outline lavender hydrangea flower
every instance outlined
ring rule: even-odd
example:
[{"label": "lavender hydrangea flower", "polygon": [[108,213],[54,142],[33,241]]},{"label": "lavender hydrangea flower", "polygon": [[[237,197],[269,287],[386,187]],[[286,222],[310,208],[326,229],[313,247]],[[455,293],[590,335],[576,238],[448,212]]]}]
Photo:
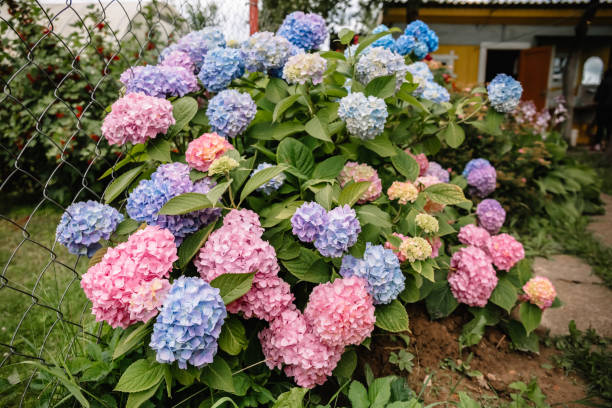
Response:
[{"label": "lavender hydrangea flower", "polygon": [[270,32],[257,32],[250,36],[242,45],[241,49],[244,56],[246,69],[251,72],[257,72],[268,73],[271,71],[281,70],[290,56],[300,52],[299,48],[294,46],[285,37],[277,36]]},{"label": "lavender hydrangea flower", "polygon": [[322,206],[315,202],[306,202],[299,207],[294,214],[291,219],[292,228],[293,234],[297,236],[300,241],[305,242],[312,242],[316,240],[318,236],[322,233],[329,221],[327,211]]},{"label": "lavender hydrangea flower", "polygon": [[450,94],[446,88],[433,81],[427,81],[422,94],[422,98],[438,103],[447,102],[450,100]]},{"label": "lavender hydrangea flower", "polygon": [[315,240],[314,245],[323,256],[335,258],[339,257],[357,242],[358,236],[361,231],[360,225],[354,210],[347,205],[340,207],[336,207],[328,213],[328,223],[324,230]]},{"label": "lavender hydrangea flower", "polygon": [[193,73],[184,68],[177,66],[140,66],[130,68],[123,72],[120,77],[120,81],[126,86],[127,93],[134,92],[139,92],[146,95],[164,98],[171,96],[183,96],[188,93],[197,91],[199,87],[197,83],[197,79]]},{"label": "lavender hydrangea flower", "polygon": [[239,78],[243,75],[245,70],[244,57],[241,50],[230,48],[217,48],[209,52],[205,57],[199,73],[198,77],[206,89],[211,92],[218,92],[227,88],[233,79]]},{"label": "lavender hydrangea flower", "polygon": [[160,65],[165,66],[176,66],[184,68],[190,72],[194,72],[195,68],[193,62],[187,53],[179,50],[175,50],[167,54],[167,55],[160,63]]},{"label": "lavender hydrangea flower", "polygon": [[493,199],[485,199],[478,204],[476,212],[478,219],[479,225],[485,229],[491,234],[497,234],[505,222],[506,212],[498,201]]},{"label": "lavender hydrangea flower", "polygon": [[475,169],[470,172],[467,178],[471,193],[481,198],[485,197],[494,191],[496,187],[496,171],[493,166],[484,167]]},{"label": "lavender hydrangea flower", "polygon": [[442,167],[439,163],[430,160],[427,170],[425,171],[424,176],[434,176],[439,180],[444,183],[448,183],[450,179],[450,175],[448,171]]},{"label": "lavender hydrangea flower", "polygon": [[[275,191],[279,189],[284,183],[286,177],[283,173],[281,173],[274,177],[256,189],[260,191],[267,195],[271,195]],[[258,172],[266,168],[272,167],[273,165],[265,162],[258,165],[256,169],[253,171],[252,176]]]},{"label": "lavender hydrangea flower", "polygon": [[472,170],[488,167],[492,166],[490,162],[487,160],[483,158],[477,158],[475,159],[471,159],[466,165],[463,172],[462,173],[463,176],[467,178]]},{"label": "lavender hydrangea flower", "polygon": [[56,232],[56,238],[59,243],[67,247],[69,252],[76,255],[86,255],[90,257],[102,246],[97,243],[102,239],[108,240],[110,236],[116,229],[118,224],[123,220],[123,216],[114,207],[90,200],[71,204],[63,214],[57,227]]},{"label": "lavender hydrangea flower", "polygon": [[154,325],[150,343],[150,347],[156,351],[156,360],[160,363],[172,363],[176,360],[180,369],[186,369],[188,364],[198,368],[212,362],[218,347],[218,339],[227,311],[218,289],[211,287],[205,280],[198,278],[181,276],[173,282],[172,286],[164,301],[163,305]]},{"label": "lavender hydrangea flower", "polygon": [[306,14],[300,11],[296,11],[287,15],[277,32],[277,35],[287,38],[293,44],[306,51],[318,49],[323,43],[327,36],[327,31],[325,21],[320,15],[313,13]]},{"label": "lavender hydrangea flower", "polygon": [[404,81],[408,68],[402,56],[388,49],[380,47],[373,47],[365,54],[360,54],[357,62],[355,66],[355,73],[358,81],[365,85],[375,78],[383,76],[396,75],[396,90],[399,89]]},{"label": "lavender hydrangea flower", "polygon": [[362,259],[357,259],[350,255],[344,255],[341,268],[339,272],[344,278],[355,276],[365,279],[367,283],[367,290],[372,296],[375,304],[387,304],[394,300],[404,290],[405,284],[405,278],[401,270],[398,258],[392,250],[386,249],[381,245],[372,245],[368,243]]},{"label": "lavender hydrangea flower", "polygon": [[488,96],[492,106],[494,109],[501,113],[512,112],[519,104],[523,89],[520,83],[510,76],[505,74],[498,74],[490,83],[487,87]]},{"label": "lavender hydrangea flower", "polygon": [[[392,35],[388,34],[378,39],[371,44],[371,47],[382,47],[387,49],[394,50],[395,45],[395,41]],[[378,34],[384,32],[389,31],[389,29],[386,25],[382,24],[375,28],[372,32],[372,34]]]},{"label": "lavender hydrangea flower", "polygon": [[187,53],[195,66],[196,72],[199,71],[205,56],[211,50],[220,47],[226,47],[225,39],[221,31],[215,27],[205,27],[204,29],[191,32],[180,39],[177,44],[174,44],[164,49],[160,55],[160,62],[164,61],[167,56],[174,51],[178,50]]},{"label": "lavender hydrangea flower", "polygon": [[206,113],[213,132],[215,132],[221,136],[234,138],[238,135],[244,132],[255,116],[257,108],[250,94],[231,89],[222,91],[210,100]]},{"label": "lavender hydrangea flower", "polygon": [[366,97],[362,92],[356,92],[348,95],[340,100],[338,111],[338,116],[346,122],[347,129],[350,134],[363,140],[373,139],[384,131],[384,127],[388,114],[386,104],[384,100],[373,96]]},{"label": "lavender hydrangea flower", "polygon": [[416,45],[416,39],[411,35],[407,35],[403,34],[395,40],[395,44],[393,50],[397,53],[403,56],[408,55],[412,52]]},{"label": "lavender hydrangea flower", "polygon": [[406,26],[404,33],[405,35],[412,36],[416,39],[416,41],[424,44],[426,49],[426,54],[437,50],[439,41],[438,37],[434,31],[430,29],[428,25],[423,22],[419,20],[415,20]]}]

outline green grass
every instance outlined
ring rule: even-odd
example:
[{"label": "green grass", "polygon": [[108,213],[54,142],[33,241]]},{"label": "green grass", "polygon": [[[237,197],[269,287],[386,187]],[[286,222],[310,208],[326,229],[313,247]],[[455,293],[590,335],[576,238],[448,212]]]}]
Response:
[{"label": "green grass", "polygon": [[612,160],[604,155],[606,154],[602,152],[594,152],[582,149],[578,149],[570,152],[570,156],[573,157],[579,161],[594,168],[600,177],[602,183],[601,187],[601,191],[612,196]]}]

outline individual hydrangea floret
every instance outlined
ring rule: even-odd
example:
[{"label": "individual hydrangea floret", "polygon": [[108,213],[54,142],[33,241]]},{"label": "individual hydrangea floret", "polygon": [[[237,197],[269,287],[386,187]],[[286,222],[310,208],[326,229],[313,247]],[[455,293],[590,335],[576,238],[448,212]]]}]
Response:
[{"label": "individual hydrangea floret", "polygon": [[403,56],[410,54],[416,46],[416,39],[411,35],[407,35],[403,34],[398,37],[395,43],[393,50],[397,53]]},{"label": "individual hydrangea floret", "polygon": [[135,144],[140,144],[157,137],[158,133],[165,134],[170,126],[176,123],[172,113],[173,107],[168,100],[152,96],[148,96],[142,93],[129,93],[115,102],[111,105],[111,111],[105,118],[101,128],[102,134],[107,140],[110,145],[122,145],[128,142]]},{"label": "individual hydrangea floret", "polygon": [[195,72],[195,66],[188,53],[179,50],[175,50],[168,53],[162,61],[160,65],[165,66],[176,66],[184,68],[190,72]]},{"label": "individual hydrangea floret", "polygon": [[56,238],[58,242],[66,247],[70,253],[77,255],[86,255],[90,257],[102,246],[98,242],[103,239],[108,240],[124,217],[113,207],[96,202],[92,200],[78,202],[70,205],[63,214],[57,227],[56,232]]},{"label": "individual hydrangea floret", "polygon": [[414,262],[417,260],[425,260],[432,255],[432,247],[426,239],[419,237],[409,237],[402,240],[402,243],[399,248],[399,251],[406,260],[410,262]]},{"label": "individual hydrangea floret", "polygon": [[485,307],[498,281],[495,270],[491,264],[491,259],[483,250],[471,246],[458,250],[451,258],[451,271],[448,277],[448,281],[452,292],[457,301],[475,307]]},{"label": "individual hydrangea floret", "polygon": [[422,229],[425,233],[430,234],[438,232],[439,226],[438,220],[434,217],[428,214],[418,214],[415,218],[415,222],[418,227]]},{"label": "individual hydrangea floret", "polygon": [[429,162],[426,155],[423,153],[415,154],[414,155],[408,147],[407,149],[403,150],[416,161],[419,166],[419,176],[424,176],[426,172],[429,167]]},{"label": "individual hydrangea floret", "polygon": [[230,48],[217,48],[208,52],[201,67],[198,77],[206,89],[210,92],[218,92],[224,90],[230,85],[231,81],[242,76],[245,70],[245,64],[244,57],[241,50]]},{"label": "individual hydrangea floret", "polygon": [[408,181],[404,182],[394,181],[387,191],[387,194],[390,200],[398,200],[399,203],[403,205],[407,204],[409,202],[415,202],[418,197],[419,191],[416,186],[412,183]]},{"label": "individual hydrangea floret", "polygon": [[412,82],[418,85],[416,90],[414,91],[415,95],[420,96],[422,95],[428,83],[434,81],[434,77],[428,65],[424,62],[416,62],[407,66],[407,71],[411,73],[412,77]]},{"label": "individual hydrangea floret", "polygon": [[425,86],[421,95],[422,98],[436,103],[449,102],[450,100],[450,95],[447,89],[437,83],[432,81],[428,81]]},{"label": "individual hydrangea floret", "polygon": [[354,210],[347,205],[333,208],[328,214],[328,223],[326,227],[315,240],[314,245],[323,256],[335,258],[341,257],[345,252],[357,242],[358,235],[362,230]]},{"label": "individual hydrangea floret", "polygon": [[309,300],[304,312],[304,317],[313,330],[326,345],[334,347],[342,347],[350,345],[358,345],[370,335],[374,328],[375,321],[373,300],[366,288],[367,283],[365,279],[355,276],[346,278],[337,279],[330,283],[320,284],[314,288],[310,295]]},{"label": "individual hydrangea floret", "polygon": [[212,130],[221,136],[234,138],[238,135],[244,132],[255,116],[257,108],[250,94],[241,92],[234,90],[223,90],[212,98],[209,102],[206,112],[207,117]]},{"label": "individual hydrangea floret", "polygon": [[218,340],[224,320],[227,315],[226,309],[218,289],[210,286],[207,282],[199,278],[182,276],[174,281],[154,325],[150,343],[150,347],[156,351],[156,360],[160,363],[170,364],[176,361],[180,369],[187,369],[188,364],[197,368],[212,362],[218,347]]},{"label": "individual hydrangea floret", "polygon": [[[381,47],[392,50],[395,50],[395,41],[392,35],[388,34],[380,38],[373,42],[370,46],[373,47]],[[377,34],[389,31],[389,29],[386,25],[382,24],[373,29],[372,34]]]},{"label": "individual hydrangea floret", "polygon": [[300,11],[296,11],[287,15],[277,32],[278,36],[284,37],[296,46],[306,51],[317,49],[323,44],[327,36],[327,30],[325,20],[320,15],[313,13],[306,14]]},{"label": "individual hydrangea floret", "polygon": [[388,49],[380,47],[374,47],[364,54],[360,54],[357,62],[355,65],[355,74],[358,81],[366,85],[375,78],[383,76],[396,75],[396,91],[400,88],[405,79],[408,68],[402,56]]},{"label": "individual hydrangea floret", "polygon": [[[408,24],[405,29],[404,32],[405,35],[412,36],[419,42],[424,44],[427,53],[435,52],[438,48],[439,39],[435,32],[429,28],[429,26],[420,20],[415,20]],[[422,58],[426,55],[424,55],[419,58]]]},{"label": "individual hydrangea floret", "polygon": [[171,52],[178,50],[187,53],[195,66],[197,72],[199,71],[201,66],[208,51],[220,47],[226,47],[225,37],[218,27],[206,27],[201,30],[191,32],[180,39],[177,44],[172,45],[163,50],[160,56],[161,61],[164,61]]},{"label": "individual hydrangea floret", "polygon": [[523,245],[510,235],[504,233],[491,237],[488,243],[487,249],[494,265],[500,270],[509,271],[514,265],[525,257]]},{"label": "individual hydrangea floret", "polygon": [[415,45],[412,51],[413,51],[414,56],[418,59],[423,59],[427,56],[428,52],[428,48],[426,44],[420,41],[416,41]]},{"label": "individual hydrangea floret", "polygon": [[492,167],[491,163],[487,160],[483,158],[477,158],[469,161],[466,165],[462,173],[463,176],[467,178],[472,171],[478,169],[480,169],[488,167]]},{"label": "individual hydrangea floret", "polygon": [[394,300],[404,290],[405,284],[405,278],[401,270],[399,259],[391,249],[386,249],[380,245],[372,245],[368,243],[362,259],[358,259],[350,255],[345,255],[342,260],[342,264],[339,274],[345,278],[353,276],[359,277],[365,279],[368,292],[372,295],[374,304],[387,304]]},{"label": "individual hydrangea floret", "polygon": [[[286,176],[282,172],[277,175],[262,185],[257,188],[257,191],[263,192],[264,194],[269,195],[281,188],[284,183]],[[254,170],[251,176],[252,177],[260,171],[267,168],[275,166],[269,163],[263,162],[258,165]]]},{"label": "individual hydrangea floret", "polygon": [[251,72],[256,72],[269,73],[269,71],[281,70],[294,51],[294,47],[285,37],[277,36],[270,32],[258,32],[251,35],[241,47],[245,60],[246,69]]},{"label": "individual hydrangea floret", "polygon": [[239,162],[228,156],[224,155],[214,160],[210,166],[209,165],[208,173],[210,176],[220,174],[224,174],[228,173],[239,166]]},{"label": "individual hydrangea floret", "polygon": [[253,281],[251,288],[246,294],[228,305],[228,312],[236,314],[242,312],[245,318],[251,318],[253,317],[270,322],[280,315],[285,309],[293,307],[294,297],[290,290],[290,285],[277,276],[256,276]]},{"label": "individual hydrangea floret", "polygon": [[491,234],[496,234],[504,224],[506,216],[506,212],[498,201],[493,199],[485,199],[478,204],[476,211],[479,225],[485,229]]},{"label": "individual hydrangea floret", "polygon": [[357,203],[362,204],[373,201],[380,197],[382,190],[382,186],[381,181],[376,170],[368,165],[355,162],[347,162],[337,177],[342,188],[350,182],[369,182],[370,184],[367,189],[360,197]]},{"label": "individual hydrangea floret", "polygon": [[206,133],[196,139],[192,140],[189,144],[185,154],[187,163],[190,167],[203,172],[206,172],[214,161],[219,158],[227,151],[233,149],[233,146],[224,138],[213,132],[214,133]]},{"label": "individual hydrangea floret", "polygon": [[139,66],[130,68],[123,72],[120,77],[120,81],[126,86],[126,93],[139,93],[160,98],[164,98],[172,96],[183,96],[188,93],[198,91],[199,88],[196,76],[190,71],[182,67],[176,66],[150,66]]},{"label": "individual hydrangea floret", "polygon": [[496,187],[496,179],[497,177],[495,168],[491,166],[472,170],[467,177],[467,181],[470,188],[470,192],[478,197],[485,197],[495,191]]},{"label": "individual hydrangea floret", "polygon": [[488,231],[481,227],[479,227],[473,224],[468,224],[460,228],[458,235],[458,238],[461,243],[472,246],[476,247],[486,252],[488,247],[489,241],[491,237]]},{"label": "individual hydrangea floret", "polygon": [[318,236],[322,233],[329,221],[327,211],[322,206],[315,202],[304,202],[295,212],[291,219],[292,230],[293,234],[297,236],[300,241],[305,242],[314,242]]},{"label": "individual hydrangea floret", "polygon": [[525,293],[523,299],[537,306],[542,310],[544,310],[551,307],[557,295],[556,291],[552,283],[547,277],[537,276],[530,279],[522,288]]},{"label": "individual hydrangea floret", "polygon": [[434,176],[439,180],[444,183],[448,183],[450,180],[450,176],[449,172],[445,169],[438,163],[434,161],[429,161],[427,169],[424,174],[426,176]]},{"label": "individual hydrangea floret", "polygon": [[441,248],[442,244],[440,237],[426,237],[427,242],[431,245],[432,249],[432,252],[430,256],[433,259],[438,257],[439,255],[439,249]]},{"label": "individual hydrangea floret", "polygon": [[289,84],[305,84],[309,82],[315,85],[320,84],[323,80],[323,75],[327,66],[327,61],[317,53],[310,54],[304,53],[306,54],[298,54],[290,57],[284,66],[283,71],[283,77]]},{"label": "individual hydrangea floret", "polygon": [[170,282],[166,279],[162,279],[156,278],[150,281],[143,282],[132,294],[128,308],[130,315],[130,319],[137,321],[147,322],[158,314],[165,298],[171,287]]},{"label": "individual hydrangea floret", "polygon": [[362,92],[356,92],[343,97],[340,101],[338,112],[338,116],[346,122],[347,129],[350,134],[363,140],[373,139],[384,131],[384,127],[388,114],[387,107],[383,99],[372,96],[366,97]]},{"label": "individual hydrangea floret", "polygon": [[499,112],[504,113],[511,112],[518,106],[523,90],[521,84],[509,75],[503,74],[498,74],[490,83],[487,87],[488,96],[493,108]]}]

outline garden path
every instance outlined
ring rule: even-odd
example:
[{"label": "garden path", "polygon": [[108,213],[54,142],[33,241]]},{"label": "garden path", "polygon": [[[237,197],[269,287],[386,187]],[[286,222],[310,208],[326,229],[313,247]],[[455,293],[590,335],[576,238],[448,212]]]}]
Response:
[{"label": "garden path", "polygon": [[[582,259],[568,255],[556,255],[549,258],[536,258],[534,264],[534,274],[548,277],[553,283],[559,296],[564,303],[563,307],[556,309],[549,309],[543,314],[541,328],[549,330],[551,335],[560,335],[567,334],[569,321],[574,320],[578,329],[584,330],[592,326],[601,336],[612,337],[612,292],[604,285],[599,277],[593,274],[590,266]],[[612,246],[612,196],[601,194],[606,208],[605,215],[593,217],[593,221],[589,226],[589,230],[606,245]]]}]

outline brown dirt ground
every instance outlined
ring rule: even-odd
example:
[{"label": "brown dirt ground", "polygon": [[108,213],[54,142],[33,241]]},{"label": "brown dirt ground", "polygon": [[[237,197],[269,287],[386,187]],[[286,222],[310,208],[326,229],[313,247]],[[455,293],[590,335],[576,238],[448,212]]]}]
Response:
[{"label": "brown dirt ground", "polygon": [[[458,344],[462,325],[470,319],[469,313],[458,313],[448,318],[432,322],[422,305],[408,305],[411,332],[409,351],[415,355],[413,371],[406,378],[412,389],[418,393],[422,390],[425,378],[433,374],[422,396],[426,403],[458,399],[457,391],[466,391],[474,398],[478,398],[484,406],[496,406],[496,396],[506,401],[510,400],[509,396],[514,390],[509,389],[508,385],[516,381],[528,382],[535,376],[538,380],[538,384],[546,396],[549,404],[571,407],[585,406],[571,402],[586,398],[586,383],[580,378],[573,375],[565,375],[562,369],[556,367],[550,358],[558,353],[555,349],[546,347],[540,344],[540,354],[526,353],[512,350],[508,340],[502,332],[494,328],[488,328],[481,342],[477,345],[466,349],[460,354]],[[392,339],[389,335],[374,336],[370,352],[366,351],[360,354],[358,372],[363,374],[363,365],[368,362],[376,377],[390,375],[407,375],[388,362],[389,354],[405,347],[404,342],[398,338]],[[480,379],[440,367],[446,358],[451,358],[460,365],[461,361],[466,361],[471,352],[474,356],[469,364],[471,370],[478,370],[484,375]]]}]

